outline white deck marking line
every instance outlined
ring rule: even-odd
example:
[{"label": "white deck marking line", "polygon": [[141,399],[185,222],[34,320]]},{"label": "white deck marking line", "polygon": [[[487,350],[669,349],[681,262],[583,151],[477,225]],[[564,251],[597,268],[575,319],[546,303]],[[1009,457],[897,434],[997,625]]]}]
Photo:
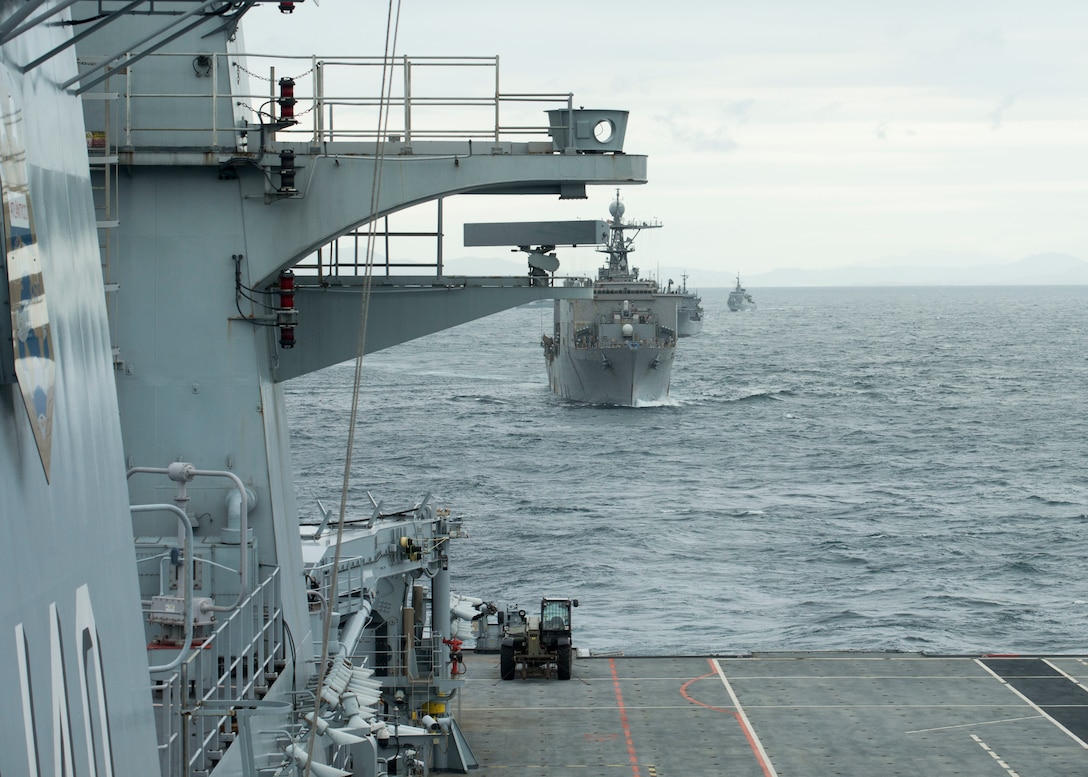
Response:
[{"label": "white deck marking line", "polygon": [[741,723],[747,737],[756,750],[762,767],[766,777],[779,777],[761,742],[723,671],[722,667],[717,659],[711,659],[712,663],[735,708],[737,716]]},{"label": "white deck marking line", "polygon": [[1018,773],[1014,770],[1002,759],[984,742],[977,736],[972,734],[971,734],[971,738],[978,743],[983,750],[990,754],[990,756],[1012,777],[1020,777]]},{"label": "white deck marking line", "polygon": [[906,731],[905,734],[927,733],[939,731],[998,724],[1041,719],[1037,714],[1032,716],[1028,716],[1013,718],[998,719],[987,721],[982,721],[959,724],[916,730]]},{"label": "white deck marking line", "polygon": [[1064,671],[1054,664],[1052,663],[1051,659],[1043,659],[1043,662],[1078,687],[1088,692],[1088,687],[1087,687],[1076,679],[1071,675]]},{"label": "white deck marking line", "polygon": [[1055,719],[1017,689],[1012,684],[992,670],[980,659],[975,659],[978,664],[988,673],[1008,688],[1018,696],[1032,708],[1080,745],[1084,749],[1088,749],[1088,744]]}]

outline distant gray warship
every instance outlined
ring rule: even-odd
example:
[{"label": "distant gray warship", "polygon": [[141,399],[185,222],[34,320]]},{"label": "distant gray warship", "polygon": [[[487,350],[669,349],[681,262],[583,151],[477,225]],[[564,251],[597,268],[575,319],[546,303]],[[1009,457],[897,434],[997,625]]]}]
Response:
[{"label": "distant gray warship", "polygon": [[756,304],[751,294],[746,291],[741,285],[738,272],[736,285],[734,289],[730,291],[727,301],[728,309],[733,312],[755,309]]},{"label": "distant gray warship", "polygon": [[[677,312],[680,300],[679,294],[662,294],[655,280],[638,278],[638,268],[629,267],[628,258],[634,238],[642,229],[657,228],[660,224],[622,222],[624,206],[618,196],[610,206],[609,241],[604,251],[608,256],[607,266],[600,268],[593,289],[593,299],[557,299],[554,305],[554,327],[552,335],[545,335],[542,342],[550,386],[553,392],[564,398],[588,403],[634,406],[661,401],[668,396],[677,337]],[[625,232],[635,232],[631,237],[625,237]]]},{"label": "distant gray warship", "polygon": [[703,309],[701,305],[701,298],[697,292],[687,290],[687,274],[682,275],[682,283],[674,289],[671,278],[664,293],[679,295],[679,305],[677,313],[677,336],[682,337],[697,335],[702,331],[703,323]]}]

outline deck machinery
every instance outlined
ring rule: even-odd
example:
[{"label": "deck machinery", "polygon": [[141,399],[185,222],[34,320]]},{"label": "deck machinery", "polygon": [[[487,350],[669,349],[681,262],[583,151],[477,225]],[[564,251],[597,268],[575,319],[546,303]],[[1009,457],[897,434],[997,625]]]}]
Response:
[{"label": "deck machinery", "polygon": [[531,673],[549,676],[554,668],[556,678],[569,681],[572,673],[574,649],[572,643],[571,613],[573,608],[578,606],[578,599],[544,597],[541,601],[540,616],[528,615],[526,611],[515,606],[506,611],[503,624],[503,637],[500,653],[500,673],[503,680],[513,680],[520,666],[524,677]]}]

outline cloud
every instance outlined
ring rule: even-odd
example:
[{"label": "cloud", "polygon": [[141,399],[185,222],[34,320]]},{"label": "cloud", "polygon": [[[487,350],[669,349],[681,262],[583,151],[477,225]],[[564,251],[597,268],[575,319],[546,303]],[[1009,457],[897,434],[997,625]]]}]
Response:
[{"label": "cloud", "polygon": [[735,120],[742,125],[748,122],[749,115],[756,101],[753,99],[745,99],[726,104],[723,108],[723,113],[728,117]]},{"label": "cloud", "polygon": [[701,152],[732,152],[738,148],[738,144],[729,134],[727,127],[721,125],[709,130],[702,127],[699,122],[693,122],[685,115],[674,113],[672,114],[659,114],[654,117],[654,121],[662,126],[670,141],[678,146]]},{"label": "cloud", "polygon": [[989,115],[991,122],[991,129],[996,130],[1001,129],[1003,125],[1004,112],[1013,107],[1017,99],[1015,95],[1010,95],[1005,97]]}]

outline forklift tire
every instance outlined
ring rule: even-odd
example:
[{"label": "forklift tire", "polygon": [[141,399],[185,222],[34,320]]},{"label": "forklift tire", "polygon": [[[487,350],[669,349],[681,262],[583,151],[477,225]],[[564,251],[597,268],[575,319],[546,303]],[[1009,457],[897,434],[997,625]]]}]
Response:
[{"label": "forklift tire", "polygon": [[557,650],[557,676],[559,680],[570,680],[572,672],[572,652],[571,645],[567,644],[560,644]]},{"label": "forklift tire", "polygon": [[500,652],[500,675],[502,680],[514,680],[516,664],[514,656],[514,649],[513,645],[502,645]]}]

